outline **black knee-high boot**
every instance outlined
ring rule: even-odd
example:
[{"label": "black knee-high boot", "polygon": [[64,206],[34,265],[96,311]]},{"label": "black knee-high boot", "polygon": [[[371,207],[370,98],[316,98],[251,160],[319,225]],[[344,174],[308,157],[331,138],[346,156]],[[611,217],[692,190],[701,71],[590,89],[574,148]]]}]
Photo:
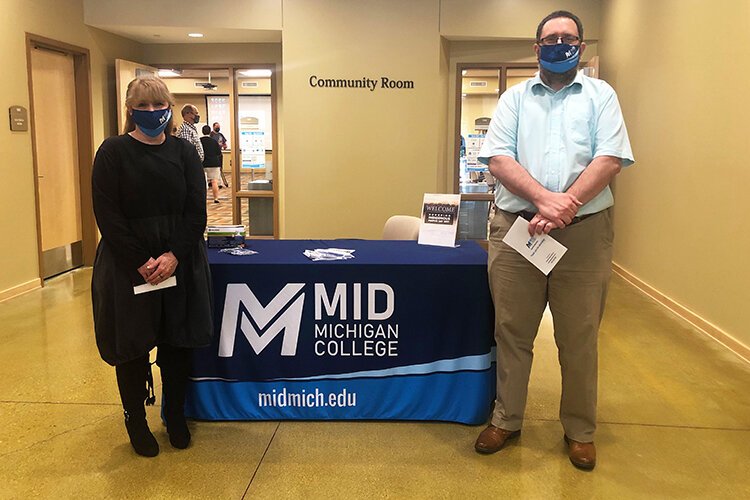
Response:
[{"label": "black knee-high boot", "polygon": [[163,387],[163,413],[170,441],[173,447],[180,449],[187,448],[191,440],[191,436],[185,419],[184,410],[187,381],[191,366],[190,350],[163,345],[158,347],[157,364],[160,368]]},{"label": "black knee-high boot", "polygon": [[149,388],[153,389],[153,383],[149,386],[148,383],[151,375],[148,355],[141,358],[116,366],[116,373],[119,390],[124,410],[125,424],[132,446],[138,455],[153,457],[159,454],[159,445],[148,427],[144,405],[144,401],[149,400],[152,405],[153,401],[149,396]]}]

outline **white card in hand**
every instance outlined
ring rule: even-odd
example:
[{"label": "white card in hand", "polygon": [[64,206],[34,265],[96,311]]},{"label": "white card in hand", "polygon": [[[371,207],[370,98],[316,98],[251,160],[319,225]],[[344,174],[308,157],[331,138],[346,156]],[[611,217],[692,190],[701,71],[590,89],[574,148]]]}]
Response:
[{"label": "white card in hand", "polygon": [[147,283],[133,287],[134,293],[136,295],[150,292],[162,289],[176,286],[177,282],[175,276],[171,276],[163,281],[156,285],[152,285]]},{"label": "white card in hand", "polygon": [[546,275],[552,270],[568,249],[548,235],[545,234],[530,236],[528,232],[528,221],[519,216],[513,224],[502,241],[514,249]]}]

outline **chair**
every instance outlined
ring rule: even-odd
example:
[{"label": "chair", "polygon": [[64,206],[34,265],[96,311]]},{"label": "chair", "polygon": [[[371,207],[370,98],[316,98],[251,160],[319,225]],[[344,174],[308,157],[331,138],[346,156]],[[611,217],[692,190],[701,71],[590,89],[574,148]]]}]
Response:
[{"label": "chair", "polygon": [[418,240],[421,220],[420,218],[412,216],[398,215],[394,215],[387,220],[384,226],[382,240]]}]

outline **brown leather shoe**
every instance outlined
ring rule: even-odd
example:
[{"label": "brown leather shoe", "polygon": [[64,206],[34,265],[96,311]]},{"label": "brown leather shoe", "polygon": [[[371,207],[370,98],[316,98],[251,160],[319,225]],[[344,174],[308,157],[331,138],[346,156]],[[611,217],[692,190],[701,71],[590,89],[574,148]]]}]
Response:
[{"label": "brown leather shoe", "polygon": [[479,435],[475,443],[475,450],[480,453],[489,454],[497,452],[501,450],[509,439],[519,437],[521,430],[511,431],[505,430],[490,424]]},{"label": "brown leather shoe", "polygon": [[572,440],[565,435],[564,439],[568,446],[568,453],[571,463],[578,468],[586,470],[593,470],[596,464],[596,451],[594,443],[585,443]]}]

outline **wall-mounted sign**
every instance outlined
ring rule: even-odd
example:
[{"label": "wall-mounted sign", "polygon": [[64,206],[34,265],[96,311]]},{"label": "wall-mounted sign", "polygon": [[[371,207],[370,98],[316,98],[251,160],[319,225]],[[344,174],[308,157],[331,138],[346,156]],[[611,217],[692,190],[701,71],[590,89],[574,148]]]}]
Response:
[{"label": "wall-mounted sign", "polygon": [[316,88],[348,88],[367,89],[372,92],[379,88],[388,90],[403,89],[415,89],[414,81],[410,80],[398,80],[383,76],[378,79],[374,79],[369,77],[363,77],[358,79],[338,78],[326,78],[315,75],[309,76],[309,86]]},{"label": "wall-mounted sign", "polygon": [[28,116],[26,108],[19,106],[10,106],[9,110],[10,126],[10,131],[28,131]]}]

